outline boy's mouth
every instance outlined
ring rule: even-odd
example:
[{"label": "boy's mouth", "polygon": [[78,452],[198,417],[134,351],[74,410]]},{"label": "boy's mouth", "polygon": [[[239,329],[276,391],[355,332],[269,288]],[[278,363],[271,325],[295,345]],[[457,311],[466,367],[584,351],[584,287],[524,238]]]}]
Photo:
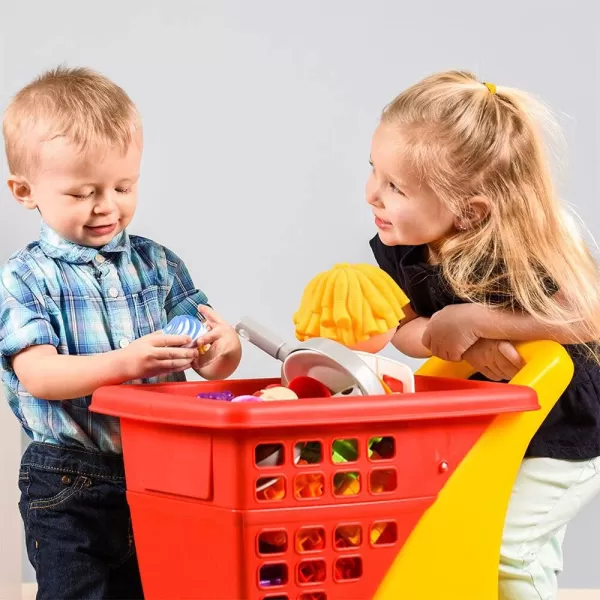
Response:
[{"label": "boy's mouth", "polygon": [[109,224],[94,226],[86,226],[86,230],[87,230],[94,235],[103,236],[112,233],[116,227],[116,223],[111,223],[113,224]]}]

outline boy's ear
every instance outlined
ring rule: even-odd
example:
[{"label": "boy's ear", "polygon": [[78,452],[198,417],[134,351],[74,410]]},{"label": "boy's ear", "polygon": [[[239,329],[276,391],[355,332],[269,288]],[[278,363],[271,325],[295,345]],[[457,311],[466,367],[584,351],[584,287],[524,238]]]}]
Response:
[{"label": "boy's ear", "polygon": [[468,201],[468,205],[465,214],[459,218],[457,216],[456,228],[462,231],[475,228],[484,221],[489,215],[491,211],[491,200],[486,196],[479,195],[471,197]]},{"label": "boy's ear", "polygon": [[30,184],[27,179],[21,176],[11,174],[7,180],[7,184],[12,194],[17,201],[30,211],[38,207],[37,206],[32,195],[32,189]]}]

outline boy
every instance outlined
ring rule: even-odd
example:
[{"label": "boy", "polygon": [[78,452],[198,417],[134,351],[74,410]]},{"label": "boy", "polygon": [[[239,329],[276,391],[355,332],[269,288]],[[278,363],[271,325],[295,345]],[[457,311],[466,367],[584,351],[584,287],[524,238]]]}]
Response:
[{"label": "boy", "polygon": [[[124,598],[143,598],[126,500],[119,420],[88,411],[91,394],[100,386],[140,380],[144,382],[184,380],[183,370],[192,367],[204,378],[226,378],[234,372],[241,358],[240,342],[234,330],[208,307],[206,296],[194,286],[184,263],[173,252],[146,238],[127,235],[126,228],[135,214],[142,147],[142,125],[134,104],[122,89],[103,76],[86,69],[57,68],[42,75],[18,93],[5,112],[3,130],[10,173],[8,185],[15,199],[28,210],[38,209],[42,219],[40,239],[13,255],[0,271],[0,349],[3,383],[11,408],[33,441],[25,452],[20,469],[21,513],[24,521],[28,554],[38,579],[38,600]],[[211,330],[197,343],[211,346],[205,354],[183,346],[191,341],[187,336],[165,335],[160,331],[174,315],[195,315],[198,311],[206,317]]]}]

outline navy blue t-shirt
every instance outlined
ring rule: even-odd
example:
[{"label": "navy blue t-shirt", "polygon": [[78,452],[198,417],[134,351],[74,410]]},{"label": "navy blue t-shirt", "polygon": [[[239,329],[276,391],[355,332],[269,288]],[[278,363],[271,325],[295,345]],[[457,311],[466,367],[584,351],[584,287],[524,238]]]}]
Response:
[{"label": "navy blue t-shirt", "polygon": [[[587,353],[585,348],[574,346],[565,346],[574,363],[575,371],[571,382],[532,440],[526,453],[526,457],[546,457],[565,460],[585,460],[600,456],[600,367]],[[413,311],[419,316],[428,318],[446,306],[464,302],[451,291],[438,266],[428,264],[426,246],[385,246],[376,235],[370,242],[376,260],[380,267],[392,277],[408,297]],[[485,379],[482,375],[477,379]]]}]

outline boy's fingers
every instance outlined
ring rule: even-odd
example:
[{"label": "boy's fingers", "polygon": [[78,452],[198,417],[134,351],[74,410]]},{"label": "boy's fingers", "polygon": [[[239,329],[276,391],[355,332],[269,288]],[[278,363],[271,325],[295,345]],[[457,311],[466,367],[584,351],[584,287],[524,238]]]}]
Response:
[{"label": "boy's fingers", "polygon": [[210,345],[217,341],[223,334],[222,328],[216,328],[211,330],[199,338],[197,340],[197,346],[202,347],[206,345]]},{"label": "boy's fingers", "polygon": [[167,347],[158,347],[156,351],[155,355],[158,360],[193,360],[199,356],[199,352],[197,348],[189,348]]},{"label": "boy's fingers", "polygon": [[197,308],[198,312],[204,317],[205,317],[208,322],[215,325],[220,324],[224,324],[225,322],[212,308],[206,305],[200,304]]},{"label": "boy's fingers", "polygon": [[190,367],[192,361],[188,359],[172,359],[169,364],[171,371],[179,371],[184,370]]},{"label": "boy's fingers", "polygon": [[152,344],[157,347],[173,347],[182,346],[186,345],[190,343],[192,339],[190,336],[183,335],[179,335],[165,334],[159,331],[157,336],[153,334],[154,339],[152,340]]}]

